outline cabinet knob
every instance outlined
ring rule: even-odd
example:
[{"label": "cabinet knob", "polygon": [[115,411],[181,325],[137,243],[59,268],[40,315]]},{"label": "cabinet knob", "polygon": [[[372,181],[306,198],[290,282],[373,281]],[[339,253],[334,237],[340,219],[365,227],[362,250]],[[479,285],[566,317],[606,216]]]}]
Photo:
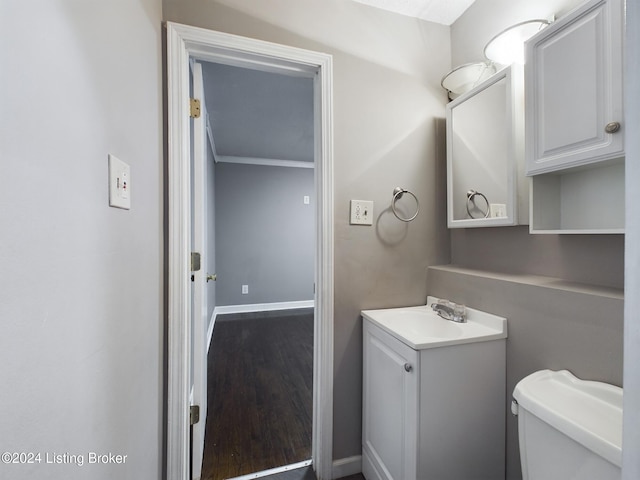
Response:
[{"label": "cabinet knob", "polygon": [[609,122],[605,127],[605,132],[610,134],[615,133],[619,131],[622,125],[618,122]]},{"label": "cabinet knob", "polygon": [[405,371],[407,372],[411,372],[413,369],[412,365],[408,363],[405,363],[404,366]]}]

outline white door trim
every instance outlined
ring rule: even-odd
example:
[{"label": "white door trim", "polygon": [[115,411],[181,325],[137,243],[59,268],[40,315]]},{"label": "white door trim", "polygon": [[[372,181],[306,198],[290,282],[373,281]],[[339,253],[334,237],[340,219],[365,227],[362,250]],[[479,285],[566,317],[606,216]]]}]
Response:
[{"label": "white door trim", "polygon": [[319,480],[330,480],[332,476],[333,394],[333,214],[332,59],[329,55],[189,26],[167,22],[168,181],[168,325],[167,432],[167,480],[189,480],[189,428],[188,407],[190,375],[190,285],[189,257],[190,201],[189,74],[189,58],[314,78],[315,112],[315,184],[317,200],[316,251],[315,266],[316,296],[314,350],[312,462]]}]

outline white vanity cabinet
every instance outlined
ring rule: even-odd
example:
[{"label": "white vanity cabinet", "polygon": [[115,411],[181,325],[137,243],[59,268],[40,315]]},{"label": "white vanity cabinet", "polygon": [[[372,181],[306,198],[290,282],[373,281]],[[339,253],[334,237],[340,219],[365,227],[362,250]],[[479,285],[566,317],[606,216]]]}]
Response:
[{"label": "white vanity cabinet", "polygon": [[624,137],[623,112],[623,0],[589,0],[530,39],[526,44],[525,85],[525,142],[526,174],[531,176],[530,233],[624,233]]},{"label": "white vanity cabinet", "polygon": [[[498,319],[485,338],[464,338],[464,329],[475,329],[479,324],[457,324],[447,321],[433,333],[424,335],[425,342],[421,345],[401,340],[404,331],[412,335],[431,322],[427,315],[434,315],[428,306],[423,306],[429,313],[420,312],[418,308],[363,311],[363,474],[367,480],[408,480],[423,479],[456,480],[465,479],[494,480],[505,476],[505,422],[507,401],[505,384],[506,320]],[[416,313],[423,316],[410,326],[411,316]],[[446,340],[450,332],[453,340]],[[457,338],[456,329],[461,332]]]},{"label": "white vanity cabinet", "polygon": [[418,352],[387,334],[377,327],[365,321],[364,336],[363,423],[363,456],[370,461],[363,460],[363,472],[367,480],[383,479],[417,479],[418,411],[419,379],[420,369]]},{"label": "white vanity cabinet", "polygon": [[623,29],[622,0],[591,0],[543,30],[526,43],[525,85],[526,125],[525,130],[527,175],[544,173],[624,156],[622,42]]}]

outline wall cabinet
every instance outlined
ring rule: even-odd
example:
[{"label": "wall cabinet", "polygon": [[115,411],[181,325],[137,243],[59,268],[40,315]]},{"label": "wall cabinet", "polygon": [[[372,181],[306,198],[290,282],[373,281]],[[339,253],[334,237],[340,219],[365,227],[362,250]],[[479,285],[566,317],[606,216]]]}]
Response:
[{"label": "wall cabinet", "polygon": [[447,162],[448,228],[460,228],[514,225],[528,223],[528,185],[524,177],[524,128],[522,68],[515,65],[502,70],[447,105],[446,110],[447,134]]},{"label": "wall cabinet", "polygon": [[619,0],[590,0],[533,37],[526,44],[525,86],[526,150],[526,174],[532,176],[530,229],[531,233],[624,233],[624,153],[622,40],[623,26],[623,2]]},{"label": "wall cabinet", "polygon": [[526,45],[525,88],[526,122],[526,153],[527,175],[539,174],[620,157],[624,154],[623,104],[622,85],[623,79],[622,56],[622,41],[623,25],[621,0],[592,0],[560,19],[528,41]]}]

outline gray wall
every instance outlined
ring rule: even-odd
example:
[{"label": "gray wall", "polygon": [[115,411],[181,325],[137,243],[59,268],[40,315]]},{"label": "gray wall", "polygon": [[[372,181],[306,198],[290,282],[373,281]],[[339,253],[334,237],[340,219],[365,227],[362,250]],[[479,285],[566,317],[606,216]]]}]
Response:
[{"label": "gray wall", "polygon": [[[482,269],[555,276],[570,280],[609,286],[622,287],[624,280],[624,235],[529,235],[527,226],[504,228],[460,229],[451,231],[452,263]],[[453,66],[482,60],[484,46],[492,36],[511,25],[532,18],[548,18],[555,14],[557,18],[581,4],[583,0],[544,0],[533,2],[526,0],[477,0],[451,27],[451,39],[452,61]]]},{"label": "gray wall", "polygon": [[[518,380],[530,373],[541,368],[568,369],[582,378],[622,385],[624,332],[622,288],[625,284],[624,235],[529,235],[527,227],[518,227],[457,230],[451,232],[452,264],[475,269],[474,274],[454,273],[445,269],[432,269],[429,273],[429,292],[434,295],[450,297],[458,301],[505,316],[509,319],[509,337],[507,343],[507,391],[509,396]],[[451,27],[453,65],[479,60],[482,56],[481,48],[493,34],[510,25],[529,18],[548,17],[552,12],[560,16],[583,2],[572,0],[549,0],[538,2],[503,0],[479,0]],[[513,480],[521,478],[517,440],[517,420],[507,415],[507,478]],[[557,277],[563,281],[547,278],[541,286],[530,274]],[[567,286],[571,281],[605,287],[585,287]],[[513,274],[493,277],[482,269]]]},{"label": "gray wall", "polygon": [[451,234],[452,256],[452,263],[474,268],[513,273],[524,273],[557,277],[572,281],[618,288],[622,288],[624,284],[624,235],[532,235],[528,233],[528,226],[513,227],[464,229],[452,230]]},{"label": "gray wall", "polygon": [[[223,163],[218,163],[216,167],[215,190],[216,244],[215,248],[218,279],[216,283],[217,306],[313,300],[315,231],[314,226],[315,201],[314,196],[314,169]],[[248,295],[241,294],[241,285],[248,285]],[[310,204],[303,204],[303,196],[310,196]]]},{"label": "gray wall", "polygon": [[[442,297],[508,318],[507,361],[507,395],[504,406],[509,407],[513,390],[518,381],[536,370],[545,369],[559,370],[567,369],[580,378],[601,381],[621,386],[623,369],[623,290],[603,287],[593,287],[552,278],[523,274],[498,274],[467,268],[446,266],[429,268],[429,294]],[[507,480],[522,479],[518,444],[517,418],[512,416],[507,407]]]},{"label": "gray wall", "polygon": [[[446,96],[439,84],[442,76],[453,66],[482,59],[482,46],[498,31],[520,20],[557,13],[562,14],[579,4],[581,0],[548,0],[537,2],[502,0],[479,0],[450,28],[444,27],[337,0],[300,2],[280,0],[267,6],[248,0],[217,0],[203,4],[194,0],[164,0],[164,19],[330,53],[334,56],[335,120],[335,287],[335,407],[334,458],[338,459],[360,454],[361,321],[358,313],[363,308],[390,307],[423,303],[428,290],[426,266],[455,262],[475,268],[526,274],[548,275],[599,285],[619,287],[623,284],[623,236],[530,236],[526,227],[498,228],[452,231],[450,242],[446,222],[443,121]],[[407,226],[395,220],[388,210],[392,190],[397,184],[413,190],[421,200],[422,210],[417,220]],[[348,203],[351,198],[374,200],[374,228],[348,226]]]},{"label": "gray wall", "polygon": [[[347,458],[361,453],[361,413],[362,327],[360,309],[425,303],[426,266],[449,262],[449,238],[446,226],[444,135],[443,121],[446,93],[440,86],[440,79],[450,68],[449,28],[393,14],[343,0],[278,0],[271,2],[257,2],[253,0],[164,0],[164,19],[332,54],[334,62],[334,142],[335,250],[334,459]],[[411,189],[420,199],[422,207],[419,217],[410,224],[401,223],[389,212],[392,190],[398,185]],[[372,227],[352,226],[348,224],[349,199],[373,200],[375,221]]]},{"label": "gray wall", "polygon": [[[0,66],[0,158],[3,182],[0,192],[0,296],[0,452],[41,452],[42,464],[0,466],[1,478],[82,479],[161,479],[163,460],[163,274],[162,161],[161,0],[78,1],[74,0],[0,1]],[[131,166],[131,210],[109,208],[107,156],[110,152]],[[90,452],[127,454],[124,465],[45,464],[45,453],[86,454]]]}]

